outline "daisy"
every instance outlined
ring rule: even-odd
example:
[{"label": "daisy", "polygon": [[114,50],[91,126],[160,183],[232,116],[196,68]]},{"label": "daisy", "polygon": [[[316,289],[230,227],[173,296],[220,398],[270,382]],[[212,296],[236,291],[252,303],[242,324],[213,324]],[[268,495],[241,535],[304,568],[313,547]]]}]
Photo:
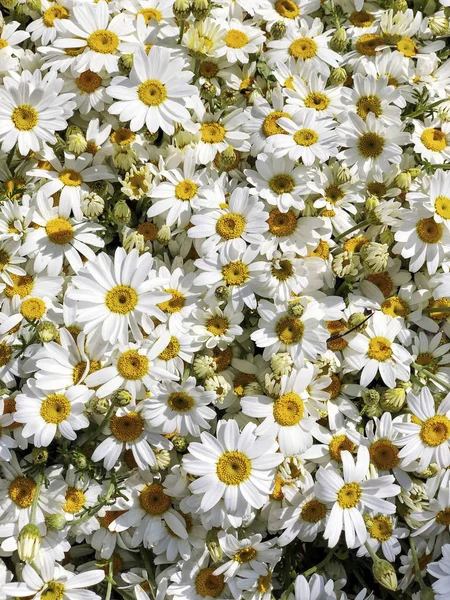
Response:
[{"label": "daisy", "polygon": [[65,1],[64,5],[60,4],[55,4],[49,0],[42,0],[41,8],[42,10],[42,16],[33,19],[27,26],[27,31],[31,36],[31,40],[34,42],[40,42],[45,46],[52,43],[56,38],[58,34],[57,26],[60,20],[69,18],[73,3]]},{"label": "daisy", "polygon": [[[4,314],[5,318],[1,324],[0,329],[0,335],[6,334],[11,331],[16,331],[20,329],[21,325],[27,327],[27,323],[32,322],[36,322],[43,319],[56,323],[60,320],[61,309],[50,298],[29,296],[22,299],[18,297],[13,297],[12,302],[7,304],[4,308]],[[6,312],[12,313],[6,317]]]},{"label": "daisy", "polygon": [[430,574],[438,580],[433,582],[432,586],[435,593],[436,600],[446,600],[450,583],[450,544],[447,544],[442,547],[442,558],[439,560],[428,565],[427,569]]},{"label": "daisy", "polygon": [[123,3],[123,7],[127,16],[137,20],[141,14],[143,17],[146,25],[153,25],[166,22],[173,18],[172,4],[173,5],[172,0],[128,0]]},{"label": "daisy", "polygon": [[432,394],[427,387],[423,387],[418,397],[409,390],[407,397],[408,405],[413,415],[410,422],[397,422],[393,425],[403,436],[396,442],[401,448],[399,455],[403,465],[407,466],[418,459],[419,462],[419,472],[424,471],[432,462],[436,462],[441,469],[450,463],[450,450],[449,446],[450,432],[450,395],[446,396],[436,409]]},{"label": "daisy", "polygon": [[[178,266],[175,260],[171,270],[165,266],[160,266],[157,272],[159,280],[164,282],[162,289],[164,293],[170,295],[168,299],[157,304],[158,309],[163,312],[163,317],[158,319],[164,322],[172,335],[178,336],[182,333],[187,332],[186,325],[186,321],[192,312],[194,308],[199,295],[199,290],[193,289],[193,283],[195,276],[194,272],[187,272]],[[153,322],[147,316],[142,324],[150,329],[154,327]]]},{"label": "daisy", "polygon": [[284,22],[287,26],[295,21],[300,15],[303,17],[317,10],[320,6],[317,0],[284,0],[281,2],[278,0],[265,0],[259,4],[255,9],[256,12],[267,24],[268,31],[276,22],[280,21]]},{"label": "daisy", "polygon": [[265,239],[260,248],[260,252],[271,260],[276,256],[277,251],[288,252],[294,252],[300,256],[305,256],[309,255],[317,249],[322,238],[326,235],[329,237],[329,230],[325,227],[322,219],[311,217],[299,217],[292,208],[283,213],[277,208],[273,208],[270,212],[267,220],[268,230],[264,234]]},{"label": "daisy", "polygon": [[196,92],[196,87],[188,84],[194,74],[183,69],[185,62],[180,58],[173,58],[169,49],[156,46],[147,56],[144,51],[137,51],[134,55],[133,67],[128,78],[120,76],[114,79],[107,90],[108,94],[119,101],[112,104],[109,109],[109,113],[119,115],[122,122],[130,121],[130,129],[137,132],[145,124],[150,132],[155,132],[160,128],[169,135],[174,133],[174,121],[185,122],[191,117],[185,106],[186,100]]},{"label": "daisy", "polygon": [[110,81],[109,75],[102,73],[97,73],[88,69],[80,73],[72,68],[70,75],[65,75],[65,91],[75,93],[75,99],[76,107],[82,115],[86,115],[90,113],[94,110],[101,112],[112,102],[111,97],[107,95],[106,91]]},{"label": "daisy", "polygon": [[30,204],[31,196],[23,195],[21,204],[16,201],[6,200],[2,203],[0,214],[0,241],[11,239],[16,242],[22,240],[30,231],[34,213],[34,207]]},{"label": "daisy", "polygon": [[196,437],[200,435],[201,429],[209,429],[211,425],[207,422],[215,417],[215,411],[206,405],[214,403],[216,396],[214,392],[208,392],[201,386],[197,386],[195,377],[190,377],[181,384],[168,382],[164,382],[153,387],[152,396],[145,401],[145,410],[144,415],[151,425],[158,430],[162,427],[163,434],[171,434],[175,432],[182,436],[189,435]]},{"label": "daisy", "polygon": [[369,464],[369,451],[362,445],[358,450],[356,462],[348,451],[341,452],[343,467],[342,477],[332,465],[326,468],[320,467],[316,475],[316,481],[315,492],[320,500],[333,505],[324,533],[324,537],[328,542],[329,547],[333,547],[338,543],[341,532],[345,531],[345,540],[348,548],[353,548],[357,545],[363,544],[367,539],[368,535],[362,514],[367,508],[378,511],[382,514],[394,514],[396,509],[394,503],[382,499],[397,496],[402,488],[393,484],[395,477],[388,475],[370,480],[366,480]]},{"label": "daisy", "polygon": [[[182,377],[186,364],[191,364],[194,359],[194,355],[201,347],[201,343],[195,343],[193,336],[183,332],[175,335],[171,335],[169,342],[166,347],[154,360],[155,367],[163,369],[179,377]],[[165,329],[165,323],[157,327],[150,332],[147,339],[150,343],[160,338]]]},{"label": "daisy", "polygon": [[341,117],[345,117],[349,111],[357,114],[364,122],[369,114],[371,114],[382,123],[388,126],[397,126],[400,120],[401,110],[396,105],[401,94],[391,85],[389,85],[387,77],[364,76],[358,73],[353,78],[354,85],[353,89],[347,88],[342,92],[342,101],[345,107],[345,112],[341,113]]},{"label": "daisy", "polygon": [[242,515],[248,505],[258,509],[264,504],[273,487],[274,469],[283,459],[281,454],[276,453],[276,442],[270,437],[256,437],[254,424],[248,423],[240,434],[236,421],[218,421],[216,437],[206,432],[201,432],[201,443],[193,442],[189,445],[188,454],[183,456],[183,467],[187,472],[199,477],[188,486],[194,494],[202,494],[201,507],[203,511],[211,510],[223,496],[225,505],[230,514]]},{"label": "daisy", "polygon": [[428,509],[422,512],[412,513],[411,518],[421,523],[425,523],[410,535],[414,536],[425,535],[429,538],[433,538],[439,536],[439,541],[441,542],[448,538],[448,528],[450,524],[450,487],[441,487],[438,492],[437,498],[430,498]]},{"label": "daisy", "polygon": [[440,164],[446,162],[450,159],[450,123],[446,122],[442,123],[438,120],[427,119],[423,122],[414,120],[415,128],[411,138],[414,145],[414,151],[420,154],[423,159],[428,161],[432,164]]},{"label": "daisy", "polygon": [[226,56],[226,59],[231,63],[239,62],[244,64],[249,62],[249,54],[253,54],[258,52],[265,41],[265,37],[263,33],[259,28],[245,25],[238,19],[231,19],[229,23],[223,24],[224,29],[226,32],[223,40],[225,44],[216,50],[216,57]]},{"label": "daisy", "polygon": [[235,310],[231,304],[227,304],[221,309],[215,300],[210,307],[198,308],[193,311],[189,320],[189,330],[191,334],[195,336],[196,341],[203,344],[208,348],[213,348],[217,347],[222,350],[226,348],[235,338],[243,333],[243,329],[239,325],[242,321],[244,317],[243,313]]},{"label": "daisy", "polygon": [[293,161],[301,160],[307,166],[312,166],[316,161],[324,162],[337,154],[336,136],[333,121],[328,118],[317,119],[317,112],[310,109],[298,109],[290,119],[282,117],[276,122],[288,134],[276,134],[270,138],[270,147],[274,149],[274,157],[278,158],[287,155]]},{"label": "daisy", "polygon": [[95,259],[88,262],[79,275],[72,278],[72,286],[67,295],[78,302],[78,321],[84,324],[84,331],[89,335],[98,332],[104,340],[112,344],[118,341],[123,344],[128,341],[128,332],[130,328],[137,340],[143,339],[139,327],[140,321],[145,313],[164,321],[164,313],[156,306],[157,302],[168,300],[168,294],[154,290],[163,283],[152,268],[153,258],[147,253],[140,256],[136,249],[127,254],[120,246],[116,251],[113,259],[105,253],[99,254]]},{"label": "daisy", "polygon": [[9,286],[13,286],[14,284],[11,276],[26,276],[26,271],[18,265],[25,263],[26,259],[18,255],[18,252],[21,248],[20,242],[12,239],[8,239],[0,241],[0,280]]},{"label": "daisy", "polygon": [[84,509],[88,509],[96,505],[102,492],[102,487],[96,482],[86,477],[82,474],[77,472],[74,465],[69,465],[65,476],[65,480],[68,486],[65,492],[65,503],[63,507],[66,520],[70,522],[75,519],[75,515],[79,514]]},{"label": "daisy", "polygon": [[450,175],[444,171],[439,169],[434,174],[429,182],[427,182],[426,189],[415,192],[408,193],[408,198],[412,208],[423,205],[427,209],[433,213],[433,217],[436,222],[441,224],[450,230],[450,199],[448,193],[450,182]]},{"label": "daisy", "polygon": [[317,289],[321,287],[322,283],[319,278],[316,285],[313,284],[314,276],[314,272],[310,272],[305,261],[292,252],[286,252],[284,253],[276,251],[271,261],[262,262],[263,266],[257,275],[256,280],[256,290],[258,294],[264,298],[271,298],[277,303],[289,302],[294,295],[298,295],[309,286]]},{"label": "daisy", "polygon": [[176,570],[170,577],[171,582],[165,591],[165,595],[176,600],[202,600],[206,598],[210,598],[227,599],[231,597],[231,592],[226,584],[224,575],[214,575],[215,567],[214,563],[208,566],[212,560],[208,552],[204,552],[201,556],[184,562],[181,568]]},{"label": "daisy", "polygon": [[28,31],[18,30],[20,26],[20,22],[16,21],[11,21],[8,23],[2,23],[1,38],[1,50],[6,52],[11,55],[15,55],[20,57],[23,53],[23,50],[20,45],[31,36]]},{"label": "daisy", "polygon": [[[388,516],[381,514],[366,515],[366,525],[368,533],[367,542],[376,554],[381,547],[384,557],[391,563],[395,562],[397,555],[402,552],[402,548],[399,539],[405,539],[409,534],[408,527],[397,527],[397,518],[394,516]],[[363,544],[358,550],[357,556],[369,556],[369,553]]]},{"label": "daisy", "polygon": [[196,145],[197,157],[198,162],[205,165],[209,163],[219,154],[225,150],[230,146],[235,150],[245,152],[250,150],[249,136],[244,129],[243,125],[246,120],[246,113],[241,109],[237,108],[224,117],[220,111],[215,113],[205,113],[202,124],[197,125],[200,138]]},{"label": "daisy", "polygon": [[255,534],[248,538],[240,540],[232,534],[227,534],[224,530],[218,533],[218,541],[226,557],[230,559],[220,566],[214,571],[214,575],[219,575],[224,574],[226,578],[233,578],[242,569],[254,570],[259,575],[266,575],[268,571],[267,565],[273,568],[281,557],[281,550],[277,548],[272,548],[276,540],[273,539],[262,542],[262,534]]},{"label": "daisy", "polygon": [[297,106],[304,109],[311,109],[316,110],[319,116],[328,116],[335,117],[342,109],[341,97],[345,90],[340,91],[338,87],[327,87],[327,78],[320,74],[313,71],[305,78],[297,75],[293,75],[292,88],[284,88],[284,94],[287,98],[287,110]]}]

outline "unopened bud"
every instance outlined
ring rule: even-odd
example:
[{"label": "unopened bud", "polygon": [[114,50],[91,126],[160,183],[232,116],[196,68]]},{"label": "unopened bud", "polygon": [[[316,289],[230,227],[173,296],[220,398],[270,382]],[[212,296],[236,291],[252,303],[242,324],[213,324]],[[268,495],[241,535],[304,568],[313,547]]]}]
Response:
[{"label": "unopened bud", "polygon": [[344,67],[337,67],[339,68],[334,68],[331,72],[329,79],[329,81],[330,85],[335,86],[343,86],[346,81],[348,77],[348,74]]},{"label": "unopened bud", "polygon": [[108,190],[108,184],[107,182],[102,180],[97,180],[99,181],[89,182],[89,187],[90,191],[102,197],[103,197],[107,194]]},{"label": "unopened bud", "polygon": [[94,413],[99,415],[103,415],[107,413],[109,408],[109,401],[105,398],[103,398],[93,397],[90,403],[90,408]]},{"label": "unopened bud", "polygon": [[205,81],[202,85],[200,89],[200,93],[201,97],[207,100],[209,100],[213,99],[216,95],[216,88],[214,84],[208,81]]},{"label": "unopened bud", "polygon": [[230,292],[229,288],[228,287],[224,285],[225,286],[218,286],[215,291],[215,297],[220,301],[226,300],[229,298]]},{"label": "unopened bud", "polygon": [[170,227],[167,225],[163,225],[158,232],[157,237],[158,242],[163,245],[167,245],[170,241],[172,238]]},{"label": "unopened bud", "polygon": [[383,410],[391,413],[395,413],[400,411],[404,405],[406,401],[406,394],[405,390],[398,388],[389,389],[384,392],[381,397],[380,404]]},{"label": "unopened bud", "polygon": [[392,591],[396,590],[398,585],[396,572],[394,568],[391,563],[386,560],[382,559],[378,559],[374,561],[372,570],[374,577],[378,583],[384,587]]},{"label": "unopened bud", "polygon": [[277,22],[273,24],[270,30],[270,35],[273,41],[274,40],[280,40],[285,36],[286,30],[286,26],[284,22],[282,21],[277,21]]},{"label": "unopened bud", "polygon": [[122,76],[128,76],[130,73],[134,63],[134,54],[127,54],[120,56],[118,63],[118,68]]},{"label": "unopened bud", "polygon": [[447,34],[449,30],[449,22],[447,18],[442,16],[440,17],[429,17],[429,26],[432,33],[437,36],[442,36]]},{"label": "unopened bud", "polygon": [[210,0],[194,0],[191,11],[195,19],[201,21],[205,19],[209,14],[211,9]]},{"label": "unopened bud", "polygon": [[330,45],[331,49],[337,52],[345,52],[348,43],[346,31],[342,26],[335,31],[330,41]]},{"label": "unopened bud", "polygon": [[37,465],[40,464],[44,464],[47,462],[48,458],[48,450],[45,448],[34,447],[32,451],[32,454],[33,464]]},{"label": "unopened bud", "polygon": [[340,166],[339,167],[336,174],[336,182],[339,184],[344,184],[350,181],[351,180],[351,176],[350,171],[348,167]]},{"label": "unopened bud", "polygon": [[427,479],[430,478],[435,477],[436,475],[440,470],[439,466],[435,463],[431,463],[424,471],[417,473],[413,473],[418,477]]},{"label": "unopened bud", "polygon": [[380,233],[379,236],[380,242],[390,247],[392,246],[395,240],[395,238],[393,233],[390,229],[386,229]]},{"label": "unopened bud", "polygon": [[300,302],[294,300],[294,301],[289,302],[288,305],[287,309],[289,313],[297,317],[301,317],[304,313],[306,309],[305,308]]},{"label": "unopened bud", "polygon": [[83,470],[86,468],[87,464],[87,459],[85,455],[80,452],[75,452],[73,458],[73,465],[79,470]]},{"label": "unopened bud", "polygon": [[96,217],[100,216],[104,211],[105,203],[103,198],[94,192],[92,192],[83,197],[81,201],[81,208],[82,212],[85,216],[89,218]]},{"label": "unopened bud", "polygon": [[186,439],[185,437],[176,435],[172,440],[171,440],[174,447],[177,452],[183,453],[187,450],[189,443]]},{"label": "unopened bud", "polygon": [[61,531],[66,527],[67,521],[64,516],[65,515],[59,514],[50,514],[45,517],[45,521],[48,528],[53,531]]},{"label": "unopened bud", "polygon": [[20,531],[17,542],[17,548],[19,559],[25,562],[32,562],[36,557],[40,549],[42,537],[39,528],[33,524],[27,524]]},{"label": "unopened bud", "polygon": [[171,456],[169,451],[162,449],[164,450],[155,450],[154,455],[155,453],[156,464],[151,468],[154,470],[162,470],[166,469],[169,465],[171,461]]},{"label": "unopened bud", "polygon": [[223,166],[224,167],[228,167],[235,163],[236,158],[236,154],[233,147],[230,144],[220,155],[220,161]]},{"label": "unopened bud", "polygon": [[213,528],[207,532],[206,539],[206,546],[211,557],[214,563],[221,562],[223,555],[223,551],[219,543],[218,539],[218,535],[219,529],[217,528]]},{"label": "unopened bud", "polygon": [[1,0],[0,3],[1,5],[7,9],[11,10],[12,9],[17,5],[18,1],[19,0]]},{"label": "unopened bud", "polygon": [[395,181],[395,185],[396,185],[403,190],[407,190],[410,188],[412,179],[411,174],[407,172],[401,172],[396,176]]},{"label": "unopened bud", "polygon": [[124,224],[128,223],[131,218],[131,211],[127,204],[125,200],[119,200],[115,205],[113,211],[113,216],[115,221],[119,223]]},{"label": "unopened bud", "polygon": [[191,0],[175,0],[172,9],[175,17],[179,20],[184,20],[188,18],[191,12]]},{"label": "unopened bud", "polygon": [[111,403],[119,407],[124,407],[128,405],[132,401],[132,396],[130,392],[126,390],[116,390],[111,397]]},{"label": "unopened bud", "polygon": [[366,328],[367,322],[367,316],[363,313],[353,313],[348,320],[348,328],[353,329],[358,332],[362,331]]},{"label": "unopened bud", "polygon": [[67,145],[68,150],[76,155],[79,155],[86,151],[87,147],[87,142],[83,134],[84,133],[72,133],[66,137]]},{"label": "unopened bud", "polygon": [[374,208],[378,206],[380,202],[377,196],[373,195],[371,195],[366,199],[365,206],[366,211],[372,211],[375,209]]},{"label": "unopened bud", "polygon": [[380,400],[380,395],[377,390],[373,389],[365,389],[363,390],[362,391],[362,399],[364,403],[368,406],[371,406],[378,405]]},{"label": "unopened bud", "polygon": [[407,0],[394,0],[392,4],[392,7],[395,13],[398,12],[404,12],[407,10],[408,6]]},{"label": "unopened bud", "polygon": [[40,12],[42,8],[42,5],[41,0],[26,0],[26,4],[29,10],[34,11]]},{"label": "unopened bud", "polygon": [[221,93],[219,97],[219,101],[220,101],[222,107],[225,107],[232,106],[237,102],[238,96],[239,94],[237,90],[234,90],[230,88],[228,89],[224,89]]},{"label": "unopened bud", "polygon": [[36,329],[36,332],[40,341],[44,343],[47,343],[52,341],[56,338],[58,334],[58,330],[55,324],[48,321],[39,323]]}]

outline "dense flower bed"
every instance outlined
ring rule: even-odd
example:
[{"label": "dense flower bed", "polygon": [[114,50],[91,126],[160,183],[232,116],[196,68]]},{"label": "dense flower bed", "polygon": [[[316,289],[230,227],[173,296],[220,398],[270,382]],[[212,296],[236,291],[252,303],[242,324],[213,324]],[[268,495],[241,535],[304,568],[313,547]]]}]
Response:
[{"label": "dense flower bed", "polygon": [[450,598],[450,89],[449,0],[169,0],[0,0],[0,598],[55,600],[349,600]]}]

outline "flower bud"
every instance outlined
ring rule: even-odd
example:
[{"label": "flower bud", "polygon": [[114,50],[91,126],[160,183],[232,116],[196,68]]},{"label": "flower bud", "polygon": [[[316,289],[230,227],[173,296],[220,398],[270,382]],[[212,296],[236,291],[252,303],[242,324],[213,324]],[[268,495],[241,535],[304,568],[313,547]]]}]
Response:
[{"label": "flower bud", "polygon": [[235,105],[238,99],[238,91],[230,88],[231,89],[224,89],[221,93],[219,97],[219,99],[220,103],[223,108]]},{"label": "flower bud", "polygon": [[394,0],[392,4],[392,7],[395,13],[398,12],[404,12],[407,10],[408,6],[407,0]]},{"label": "flower bud", "polygon": [[380,202],[379,201],[378,197],[374,195],[371,195],[366,199],[365,206],[366,211],[373,211],[374,208],[378,206]]},{"label": "flower bud", "polygon": [[67,149],[76,155],[79,155],[86,151],[87,147],[87,142],[85,137],[82,132],[78,133],[73,133],[67,136],[66,135]]},{"label": "flower bud", "polygon": [[42,5],[41,0],[26,0],[26,4],[29,10],[39,12],[41,12],[42,8]]},{"label": "flower bud", "polygon": [[230,291],[228,287],[225,285],[221,286],[218,286],[215,291],[215,296],[219,301],[223,301],[228,299],[230,295]]},{"label": "flower bud", "polygon": [[391,563],[386,560],[382,559],[378,559],[374,561],[372,571],[375,579],[380,585],[394,592],[397,588],[397,577],[396,572],[394,568]]},{"label": "flower bud", "polygon": [[206,546],[211,557],[214,563],[221,562],[223,555],[223,551],[219,543],[218,539],[218,535],[219,529],[214,527],[207,532],[206,539]]},{"label": "flower bud", "polygon": [[86,468],[87,464],[87,459],[85,455],[80,452],[77,451],[73,456],[73,460],[72,464],[79,470],[83,470]]},{"label": "flower bud", "polygon": [[211,376],[215,373],[216,369],[216,363],[212,357],[208,356],[199,356],[195,358],[193,365],[193,370],[197,377],[202,378],[206,378]]},{"label": "flower bud", "polygon": [[336,174],[336,180],[338,184],[344,184],[350,181],[351,180],[351,176],[350,171],[348,167],[340,166],[339,167]]},{"label": "flower bud", "polygon": [[273,24],[270,30],[270,35],[272,40],[280,40],[285,36],[286,30],[286,26],[284,22],[282,21],[277,21],[277,22]]},{"label": "flower bud", "polygon": [[405,390],[398,388],[389,389],[384,392],[381,397],[380,404],[383,410],[388,412],[393,413],[399,412],[404,405],[406,401],[406,394]]},{"label": "flower bud", "polygon": [[386,245],[390,248],[394,243],[395,239],[394,235],[390,229],[386,229],[380,233],[379,238],[381,243]]},{"label": "flower bud", "polygon": [[131,146],[127,146],[123,147],[119,147],[118,149],[112,157],[114,165],[119,169],[123,171],[129,171],[136,162],[137,156],[135,152]]},{"label": "flower bud", "polygon": [[97,180],[99,181],[89,182],[89,188],[91,192],[97,194],[102,197],[104,197],[108,192],[108,184],[107,182],[102,180]]},{"label": "flower bud", "polygon": [[134,54],[126,54],[121,56],[120,57],[118,63],[118,68],[122,76],[129,76],[130,73],[134,63]]},{"label": "flower bud", "polygon": [[92,192],[83,197],[81,201],[81,208],[82,212],[86,217],[90,218],[95,217],[99,217],[103,213],[105,204],[103,198],[94,192]]},{"label": "flower bud", "polygon": [[44,464],[47,462],[48,458],[48,450],[45,448],[34,447],[32,451],[32,454],[33,464],[37,465],[40,464]]},{"label": "flower bud", "polygon": [[358,332],[363,331],[366,327],[366,322],[367,316],[363,313],[353,313],[348,320],[348,328],[353,329]]},{"label": "flower bud", "polygon": [[107,413],[109,408],[109,402],[106,398],[102,398],[94,397],[90,402],[90,408],[94,413],[99,415],[103,415]]},{"label": "flower bud", "polygon": [[171,440],[174,447],[177,452],[183,453],[187,450],[189,443],[186,439],[185,437],[177,435]]},{"label": "flower bud", "polygon": [[208,81],[205,81],[202,85],[200,89],[200,93],[201,97],[207,100],[209,100],[213,99],[216,95],[216,88],[214,84]]},{"label": "flower bud", "polygon": [[386,269],[389,257],[389,246],[375,242],[370,242],[361,247],[360,254],[363,265],[370,273],[381,273]]},{"label": "flower bud", "polygon": [[131,218],[131,211],[127,204],[125,200],[119,200],[115,205],[113,211],[113,216],[116,222],[124,224],[128,223]]},{"label": "flower bud", "polygon": [[396,176],[395,181],[395,185],[396,185],[403,190],[407,190],[410,188],[412,179],[411,174],[407,172],[401,172]]},{"label": "flower bud", "polygon": [[122,244],[124,248],[127,253],[131,252],[132,249],[137,249],[139,253],[143,252],[145,248],[145,239],[143,235],[132,229],[127,235],[123,237]]},{"label": "flower bud", "polygon": [[449,30],[449,23],[448,19],[443,16],[438,17],[429,17],[429,26],[432,33],[437,36],[443,36],[447,34]]},{"label": "flower bud", "polygon": [[39,323],[36,329],[37,334],[40,341],[44,343],[51,342],[57,337],[58,333],[58,329],[54,323],[47,321]]},{"label": "flower bud", "polygon": [[159,450],[155,449],[154,454],[155,454],[156,464],[151,468],[154,470],[163,470],[167,468],[170,464],[171,460],[171,456],[169,451],[165,450]]},{"label": "flower bud", "polygon": [[175,17],[179,20],[184,20],[188,18],[191,12],[191,0],[175,0],[172,9]]},{"label": "flower bud", "polygon": [[163,245],[167,245],[170,241],[172,238],[170,227],[167,225],[163,225],[158,232],[157,237],[158,242]]},{"label": "flower bud", "polygon": [[45,522],[48,528],[53,531],[62,531],[68,522],[66,520],[63,514],[50,514],[45,517]]},{"label": "flower bud", "polygon": [[363,390],[362,391],[362,399],[364,403],[368,406],[374,406],[379,404],[380,399],[380,395],[377,390],[373,389],[365,389]]},{"label": "flower bud", "polygon": [[335,31],[330,41],[330,45],[331,49],[337,52],[345,52],[347,47],[347,43],[348,43],[346,31],[342,26]]},{"label": "flower bud", "polygon": [[132,401],[132,396],[130,392],[126,390],[116,390],[111,396],[111,403],[119,407],[124,407],[128,405]]},{"label": "flower bud", "polygon": [[274,374],[279,375],[288,375],[291,373],[293,365],[293,361],[289,353],[285,352],[281,352],[273,355],[270,362],[271,368]]},{"label": "flower bud", "polygon": [[345,251],[335,256],[332,262],[332,267],[333,273],[339,277],[343,278],[347,276],[357,276],[360,272],[361,265],[359,255]]},{"label": "flower bud", "polygon": [[220,155],[220,160],[223,167],[228,167],[232,165],[235,161],[236,159],[236,154],[233,147],[230,144]]},{"label": "flower bud", "polygon": [[42,537],[39,528],[35,525],[30,523],[24,526],[20,531],[17,542],[17,548],[19,559],[25,562],[32,562],[36,557],[40,549]]},{"label": "flower bud", "polygon": [[414,474],[419,477],[428,479],[429,478],[435,477],[436,475],[440,470],[439,466],[435,463],[430,463],[430,465],[423,471],[419,473],[415,472]]},{"label": "flower bud", "polygon": [[210,13],[211,7],[209,0],[194,0],[191,11],[195,19],[201,21],[205,19]]},{"label": "flower bud", "polygon": [[344,67],[337,67],[339,68],[334,68],[331,72],[329,79],[329,81],[330,85],[335,86],[343,86],[346,81],[348,77],[348,74]]},{"label": "flower bud", "polygon": [[293,300],[288,303],[288,305],[287,309],[289,313],[297,317],[301,317],[304,313],[306,309],[299,301]]}]

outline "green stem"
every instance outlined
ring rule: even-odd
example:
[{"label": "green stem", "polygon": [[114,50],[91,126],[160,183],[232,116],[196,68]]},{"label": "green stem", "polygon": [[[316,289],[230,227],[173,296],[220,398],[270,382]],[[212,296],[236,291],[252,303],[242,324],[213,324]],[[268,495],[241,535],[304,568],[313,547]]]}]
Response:
[{"label": "green stem", "polygon": [[364,544],[366,549],[370,555],[374,562],[381,560],[379,558],[373,549],[367,541]]},{"label": "green stem", "polygon": [[97,433],[101,433],[101,432],[106,424],[110,418],[115,408],[114,404],[111,404],[107,412],[97,428],[94,429],[83,444],[81,449],[85,449],[90,442],[97,436]]},{"label": "green stem", "polygon": [[415,572],[417,581],[419,582],[420,587],[422,591],[426,589],[426,586],[424,582],[422,577],[416,550],[413,537],[411,536],[410,535],[409,540],[414,567]]},{"label": "green stem", "polygon": [[368,220],[363,220],[361,222],[335,237],[335,241],[338,241],[343,238],[349,234],[362,228],[369,224]]},{"label": "green stem", "polygon": [[441,99],[433,103],[406,115],[405,114],[405,118],[413,118],[421,115],[442,103],[443,102],[448,100],[446,97],[445,99]]},{"label": "green stem", "polygon": [[106,594],[104,600],[110,600],[112,591],[113,583],[113,562],[111,558],[109,561],[108,568],[107,587]]},{"label": "green stem", "polygon": [[42,485],[44,477],[43,469],[38,476],[36,480],[36,486],[31,507],[30,516],[30,524],[36,524],[36,515],[38,504],[40,492]]},{"label": "green stem", "polygon": [[101,508],[107,504],[112,496],[115,489],[115,481],[111,480],[107,493],[104,497],[94,508],[90,510],[82,517],[73,521],[69,522],[69,526],[79,525],[87,521],[101,510]]},{"label": "green stem", "polygon": [[307,577],[315,573],[323,568],[330,561],[333,556],[335,552],[335,548],[331,548],[326,556],[321,562],[307,570],[302,573],[303,577]]}]

